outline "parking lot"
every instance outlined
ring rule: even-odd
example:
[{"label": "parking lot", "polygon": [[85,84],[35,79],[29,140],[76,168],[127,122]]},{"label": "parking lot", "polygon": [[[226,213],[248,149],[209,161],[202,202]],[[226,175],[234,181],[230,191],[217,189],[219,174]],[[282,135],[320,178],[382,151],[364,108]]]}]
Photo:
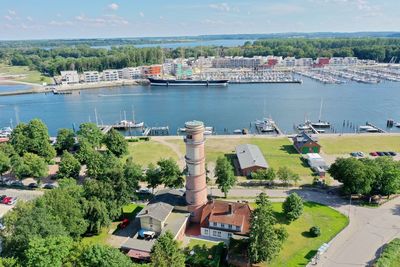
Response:
[{"label": "parking lot", "polygon": [[[37,190],[24,190],[14,189],[0,188],[0,195],[4,195],[12,197],[16,197],[19,199],[17,200],[22,200],[27,201],[32,200],[44,194],[42,193],[44,192]],[[10,205],[0,204],[0,218],[4,216],[4,214],[8,212],[9,210],[13,208],[13,205]]]}]

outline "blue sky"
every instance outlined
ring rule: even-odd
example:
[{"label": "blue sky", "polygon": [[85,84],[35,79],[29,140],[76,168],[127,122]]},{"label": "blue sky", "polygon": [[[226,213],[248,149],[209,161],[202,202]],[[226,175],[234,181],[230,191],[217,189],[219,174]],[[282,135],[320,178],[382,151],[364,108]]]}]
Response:
[{"label": "blue sky", "polygon": [[200,1],[180,0],[64,0],[0,0],[0,39],[82,38],[103,37],[107,38],[114,37],[167,36],[212,34],[251,33],[304,32],[331,31],[349,32],[358,31],[400,31],[400,0],[394,0],[238,0],[226,1],[204,0]]}]

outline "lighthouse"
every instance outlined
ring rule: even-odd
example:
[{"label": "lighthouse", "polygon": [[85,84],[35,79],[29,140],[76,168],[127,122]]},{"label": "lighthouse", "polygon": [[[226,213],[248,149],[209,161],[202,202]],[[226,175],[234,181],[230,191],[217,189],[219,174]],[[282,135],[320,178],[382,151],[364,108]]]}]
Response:
[{"label": "lighthouse", "polygon": [[184,139],[186,146],[186,155],[185,157],[187,169],[186,182],[186,200],[190,214],[190,221],[196,223],[200,222],[202,210],[207,201],[207,188],[206,179],[205,156],[204,147],[205,143],[204,132],[205,130],[203,122],[197,121],[191,121],[185,123],[186,131],[186,136]]}]

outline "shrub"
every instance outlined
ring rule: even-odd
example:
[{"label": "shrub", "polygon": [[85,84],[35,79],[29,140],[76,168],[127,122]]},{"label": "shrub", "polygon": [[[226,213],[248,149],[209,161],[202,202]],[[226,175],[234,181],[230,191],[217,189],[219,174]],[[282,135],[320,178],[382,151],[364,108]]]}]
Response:
[{"label": "shrub", "polygon": [[301,197],[297,194],[296,193],[292,193],[291,195],[287,197],[282,206],[283,207],[283,211],[286,217],[289,221],[293,221],[297,219],[302,215],[303,211],[303,201]]},{"label": "shrub", "polygon": [[321,231],[319,227],[318,226],[315,226],[311,227],[309,231],[311,236],[313,237],[317,237],[321,235]]}]

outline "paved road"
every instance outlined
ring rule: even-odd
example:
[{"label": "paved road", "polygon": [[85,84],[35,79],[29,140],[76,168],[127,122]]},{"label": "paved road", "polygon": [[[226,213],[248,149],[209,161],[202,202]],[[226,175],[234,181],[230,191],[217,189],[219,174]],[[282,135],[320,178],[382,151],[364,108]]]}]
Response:
[{"label": "paved road", "polygon": [[[242,189],[241,189],[233,189],[229,192],[229,196],[253,198],[263,191],[270,196],[272,201],[280,201],[292,192],[296,192],[305,199],[327,205],[350,217],[350,224],[330,242],[330,248],[321,257],[316,266],[331,267],[337,267],[370,266],[374,260],[381,252],[384,245],[396,237],[400,237],[400,197],[397,198],[377,208],[371,208],[349,205],[349,201],[343,199],[337,196],[331,195],[317,191],[293,189],[283,190]],[[211,193],[215,196],[223,196],[220,190],[214,188]]]}]

